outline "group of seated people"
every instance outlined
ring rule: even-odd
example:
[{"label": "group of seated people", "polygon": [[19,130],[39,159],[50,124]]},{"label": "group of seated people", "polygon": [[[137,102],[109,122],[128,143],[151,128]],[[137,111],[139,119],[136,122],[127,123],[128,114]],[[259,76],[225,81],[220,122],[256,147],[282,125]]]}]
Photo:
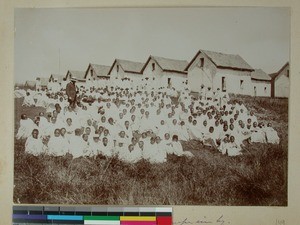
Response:
[{"label": "group of seated people", "polygon": [[[40,112],[33,120],[22,114],[19,128],[16,138],[25,140],[25,151],[33,155],[46,154],[61,156],[68,154],[72,154],[74,158],[85,156],[93,157],[99,154],[109,157],[116,155],[123,161],[134,163],[142,159],[148,160],[152,163],[161,163],[166,161],[168,153],[180,156],[193,157],[193,153],[182,148],[182,141],[198,140],[204,146],[229,156],[234,156],[242,154],[243,145],[257,142],[279,144],[279,138],[277,132],[272,128],[270,122],[266,125],[258,121],[255,115],[250,111],[239,101],[231,103],[227,94],[218,92],[208,95],[202,92],[198,95],[193,95],[187,90],[180,91],[178,100],[173,100],[165,89],[161,88],[149,90],[142,87],[138,90],[126,89],[119,87],[86,89],[79,90],[77,104],[75,108],[70,107],[63,90],[50,95],[41,90],[36,93],[28,93],[39,97],[34,101],[45,108],[45,112]],[[24,102],[29,100],[24,98]]]}]

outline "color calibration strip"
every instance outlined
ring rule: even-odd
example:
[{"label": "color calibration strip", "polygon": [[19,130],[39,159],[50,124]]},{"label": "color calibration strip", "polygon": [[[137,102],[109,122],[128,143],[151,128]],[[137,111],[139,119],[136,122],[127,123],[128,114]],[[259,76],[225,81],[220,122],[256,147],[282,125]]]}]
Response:
[{"label": "color calibration strip", "polygon": [[46,206],[13,206],[13,216],[12,220],[14,225],[27,225],[35,224],[39,225],[48,224],[58,225],[75,224],[98,225],[172,225],[172,208],[166,207],[100,207],[88,207]]}]

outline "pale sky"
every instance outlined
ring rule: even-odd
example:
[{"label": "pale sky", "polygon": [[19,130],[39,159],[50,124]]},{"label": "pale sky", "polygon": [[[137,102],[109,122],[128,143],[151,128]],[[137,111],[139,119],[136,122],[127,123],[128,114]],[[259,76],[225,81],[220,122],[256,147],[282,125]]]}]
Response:
[{"label": "pale sky", "polygon": [[19,83],[28,80],[35,80],[36,76],[49,77],[51,73],[65,75],[68,70],[86,70],[89,63],[101,64],[111,66],[115,58],[124,59],[141,62],[145,62],[150,55],[176,59],[191,60],[199,49],[214,51],[232,54],[238,54],[243,58],[254,68],[260,68],[269,73],[277,71],[289,60],[290,38],[290,11],[286,8],[222,8],[117,8],[45,9],[15,9],[15,81]]}]

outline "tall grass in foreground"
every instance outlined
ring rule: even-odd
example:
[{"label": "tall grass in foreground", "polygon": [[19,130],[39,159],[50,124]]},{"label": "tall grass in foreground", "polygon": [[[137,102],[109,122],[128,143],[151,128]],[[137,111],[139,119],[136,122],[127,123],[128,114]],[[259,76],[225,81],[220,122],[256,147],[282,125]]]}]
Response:
[{"label": "tall grass in foreground", "polygon": [[[279,146],[271,146],[260,145],[250,149],[243,156],[232,158],[221,155],[213,150],[203,148],[192,151],[197,157],[191,159],[169,155],[167,163],[154,165],[146,161],[141,161],[135,164],[127,164],[115,158],[106,158],[100,155],[95,158],[85,158],[73,159],[69,157],[52,157],[44,155],[36,157],[24,153],[21,145],[15,156],[15,178],[14,201],[24,203],[85,204],[129,204],[150,205],[154,204],[207,205],[287,205],[286,181],[287,153]],[[188,143],[183,144],[188,148]]]},{"label": "tall grass in foreground", "polygon": [[[52,157],[44,155],[36,157],[24,153],[24,143],[15,139],[14,190],[14,203],[93,204],[146,205],[154,205],[158,204],[167,205],[260,205],[287,206],[287,158],[288,148],[287,119],[287,99],[281,99],[273,103],[265,98],[257,99],[235,96],[236,99],[241,99],[247,107],[253,110],[261,120],[270,121],[279,133],[282,142],[278,145],[264,144],[256,144],[246,145],[243,156],[233,157],[227,157],[214,150],[205,148],[197,141],[182,142],[184,149],[192,151],[195,157],[191,159],[169,155],[166,163],[153,165],[146,161],[141,161],[135,164],[127,164],[115,158],[106,158],[100,155],[95,158],[83,158],[73,159],[67,156],[63,157]],[[30,117],[36,113],[35,108],[25,110]]]}]

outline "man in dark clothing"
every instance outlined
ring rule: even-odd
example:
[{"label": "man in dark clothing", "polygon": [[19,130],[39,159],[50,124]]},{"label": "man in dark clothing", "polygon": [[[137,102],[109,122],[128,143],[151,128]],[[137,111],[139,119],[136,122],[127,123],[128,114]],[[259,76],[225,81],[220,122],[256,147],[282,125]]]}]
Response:
[{"label": "man in dark clothing", "polygon": [[77,93],[76,88],[75,82],[77,82],[73,79],[71,79],[71,81],[67,84],[66,89],[66,93],[68,97],[68,101],[70,105],[70,107],[74,109],[76,105],[77,96],[76,93]]}]

